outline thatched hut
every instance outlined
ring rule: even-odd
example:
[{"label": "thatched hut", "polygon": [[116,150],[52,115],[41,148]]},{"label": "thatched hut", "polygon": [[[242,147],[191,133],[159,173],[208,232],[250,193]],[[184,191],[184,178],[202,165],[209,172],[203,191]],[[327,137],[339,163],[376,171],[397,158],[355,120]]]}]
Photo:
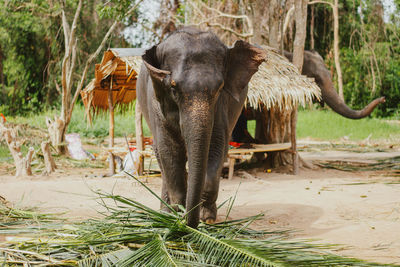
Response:
[{"label": "thatched hut", "polygon": [[109,98],[109,90],[111,90],[112,106],[120,105],[123,106],[129,105],[132,101],[136,99],[136,81],[140,66],[134,64],[141,64],[134,58],[141,56],[144,50],[139,48],[128,48],[118,49],[108,49],[104,54],[101,63],[95,65],[95,77],[86,87],[81,93],[82,100],[85,107],[87,119],[91,122],[92,117],[100,111],[109,109],[108,96]]},{"label": "thatched hut", "polygon": [[[304,106],[315,98],[320,99],[320,89],[313,80],[301,75],[295,66],[273,49],[268,47],[263,47],[268,51],[267,61],[260,65],[259,70],[253,77],[249,84],[249,91],[246,105],[256,109],[262,106],[268,109],[283,109],[290,110],[300,105]],[[101,64],[96,65],[96,72],[95,77],[81,93],[86,112],[87,119],[90,121],[95,114],[101,109],[110,109],[111,114],[115,105],[127,105],[133,101],[136,97],[136,77],[140,70],[141,62],[141,56],[145,49],[135,49],[127,48],[125,49],[111,49],[105,52]],[[142,135],[141,126],[141,117],[136,117],[136,136]],[[110,123],[110,142],[112,146],[113,132],[113,124]],[[140,116],[141,113],[138,109],[135,115]],[[110,116],[110,121],[114,120]]]}]

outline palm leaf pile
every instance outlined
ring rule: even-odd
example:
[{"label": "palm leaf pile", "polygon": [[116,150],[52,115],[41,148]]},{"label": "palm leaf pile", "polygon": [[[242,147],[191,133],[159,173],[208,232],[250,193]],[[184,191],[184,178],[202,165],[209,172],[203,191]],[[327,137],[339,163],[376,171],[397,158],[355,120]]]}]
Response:
[{"label": "palm leaf pile", "polygon": [[[0,240],[5,240],[0,246],[0,263],[6,263],[1,266],[23,266],[42,265],[65,266],[217,266],[383,266],[354,259],[342,257],[327,253],[322,253],[320,249],[329,247],[303,242],[288,241],[284,238],[286,232],[278,232],[258,231],[248,228],[249,224],[260,216],[255,216],[239,220],[227,221],[211,225],[201,224],[198,229],[189,228],[185,223],[185,210],[180,206],[177,211],[164,202],[170,212],[157,211],[129,198],[97,192],[101,201],[108,211],[102,219],[93,219],[78,223],[66,224],[65,220],[51,221],[47,215],[30,216],[27,222],[17,220],[12,224],[0,224]],[[10,214],[12,208],[6,208]]]}]

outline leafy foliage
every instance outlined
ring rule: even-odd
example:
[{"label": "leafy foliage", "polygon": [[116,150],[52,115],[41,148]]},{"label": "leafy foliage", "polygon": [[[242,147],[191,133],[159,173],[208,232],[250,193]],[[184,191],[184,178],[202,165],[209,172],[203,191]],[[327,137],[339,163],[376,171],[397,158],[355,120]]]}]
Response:
[{"label": "leafy foliage", "polygon": [[44,1],[18,1],[6,2],[2,1],[0,4],[0,64],[2,76],[0,83],[1,92],[0,99],[3,104],[9,104],[1,109],[6,113],[13,113],[39,110],[41,105],[45,100],[47,83],[49,78],[48,65],[52,59],[53,47],[53,43],[49,38],[57,29],[57,22],[54,18],[52,8]]},{"label": "leafy foliage", "polygon": [[[399,112],[400,82],[400,40],[398,34],[400,26],[399,19],[399,5],[388,21],[384,21],[384,13],[382,1],[376,0],[372,1],[347,0],[340,3],[340,31],[341,63],[343,71],[343,77],[345,101],[354,108],[361,109],[373,99],[382,96],[386,96],[386,103],[377,107],[373,114],[375,116],[398,116]],[[335,77],[333,57],[333,49],[332,10],[326,5],[315,5],[315,48],[326,60],[327,65],[331,68],[333,76]]]},{"label": "leafy foliage", "polygon": [[[59,2],[40,0],[19,0],[15,1],[0,1],[0,112],[8,115],[13,114],[27,115],[27,113],[40,111],[45,107],[58,107],[59,92],[56,87],[61,85],[61,67],[64,51],[64,36],[62,32]],[[77,25],[78,47],[77,56],[78,60],[75,74],[78,78],[90,53],[95,50],[116,17],[100,17],[96,11],[104,8],[102,1],[98,4],[94,1],[88,1],[83,8]],[[108,47],[124,47],[129,46],[117,30],[108,43]],[[66,1],[66,8],[67,18],[72,20],[78,1]],[[89,78],[94,76],[94,67],[89,72]],[[114,12],[118,12],[125,7],[120,3],[121,8]],[[100,61],[103,55],[99,55],[96,61]],[[101,16],[108,12],[101,10]],[[127,27],[132,22],[126,21]]]}]

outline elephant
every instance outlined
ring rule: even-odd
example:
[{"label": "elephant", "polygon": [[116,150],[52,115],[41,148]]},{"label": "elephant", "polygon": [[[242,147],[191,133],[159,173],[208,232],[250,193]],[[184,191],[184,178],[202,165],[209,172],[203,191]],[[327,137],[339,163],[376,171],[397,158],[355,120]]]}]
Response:
[{"label": "elephant", "polygon": [[[193,27],[184,27],[173,32],[162,42],[145,51],[142,57],[143,61],[137,82],[137,96],[144,117],[154,137],[153,147],[161,170],[162,180],[162,200],[176,208],[182,205],[187,209],[187,225],[196,229],[201,219],[208,223],[215,222],[217,213],[216,202],[218,194],[220,173],[228,150],[231,133],[243,107],[247,94],[247,85],[253,75],[266,57],[266,51],[239,39],[230,49],[212,32],[199,30]],[[188,171],[185,169],[188,162]]]},{"label": "elephant", "polygon": [[[354,110],[347,106],[345,102],[340,98],[335,89],[333,83],[331,76],[329,71],[325,65],[323,59],[318,52],[314,51],[310,51],[304,50],[304,59],[303,63],[302,74],[315,79],[315,81],[321,90],[322,100],[324,102],[329,106],[337,113],[347,118],[354,119],[360,119],[369,116],[376,107],[378,105],[385,102],[385,97],[381,97],[374,100],[361,110]],[[292,61],[293,55],[292,53],[285,51],[284,53],[285,57]]]}]

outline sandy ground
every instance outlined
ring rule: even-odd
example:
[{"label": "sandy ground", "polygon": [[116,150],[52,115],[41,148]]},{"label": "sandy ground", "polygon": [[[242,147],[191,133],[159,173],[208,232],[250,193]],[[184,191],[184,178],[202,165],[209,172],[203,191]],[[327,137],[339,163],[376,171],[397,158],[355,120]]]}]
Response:
[{"label": "sandy ground", "polygon": [[[400,263],[400,177],[387,177],[383,172],[347,172],[317,168],[312,170],[302,169],[299,175],[295,176],[285,174],[250,171],[246,172],[237,171],[233,180],[222,179],[218,204],[237,194],[233,209],[229,216],[230,220],[263,213],[264,217],[253,224],[253,228],[274,229],[295,229],[294,238],[315,239],[319,242],[346,245],[336,253],[384,263]],[[0,194],[15,205],[28,206],[38,206],[46,212],[65,211],[68,218],[79,219],[97,216],[100,205],[96,202],[94,190],[100,189],[107,192],[112,192],[136,199],[154,208],[158,208],[159,202],[136,182],[127,178],[100,178],[106,170],[92,169],[75,169],[63,173],[59,172],[49,177],[38,176],[18,178],[8,175],[0,176]],[[367,161],[376,158],[400,156],[400,152],[380,153],[356,153],[336,151],[301,152],[302,157],[307,160],[338,159]],[[158,194],[161,190],[161,178],[147,178],[147,184]],[[218,220],[225,220],[226,213],[223,209],[218,216]]]}]

